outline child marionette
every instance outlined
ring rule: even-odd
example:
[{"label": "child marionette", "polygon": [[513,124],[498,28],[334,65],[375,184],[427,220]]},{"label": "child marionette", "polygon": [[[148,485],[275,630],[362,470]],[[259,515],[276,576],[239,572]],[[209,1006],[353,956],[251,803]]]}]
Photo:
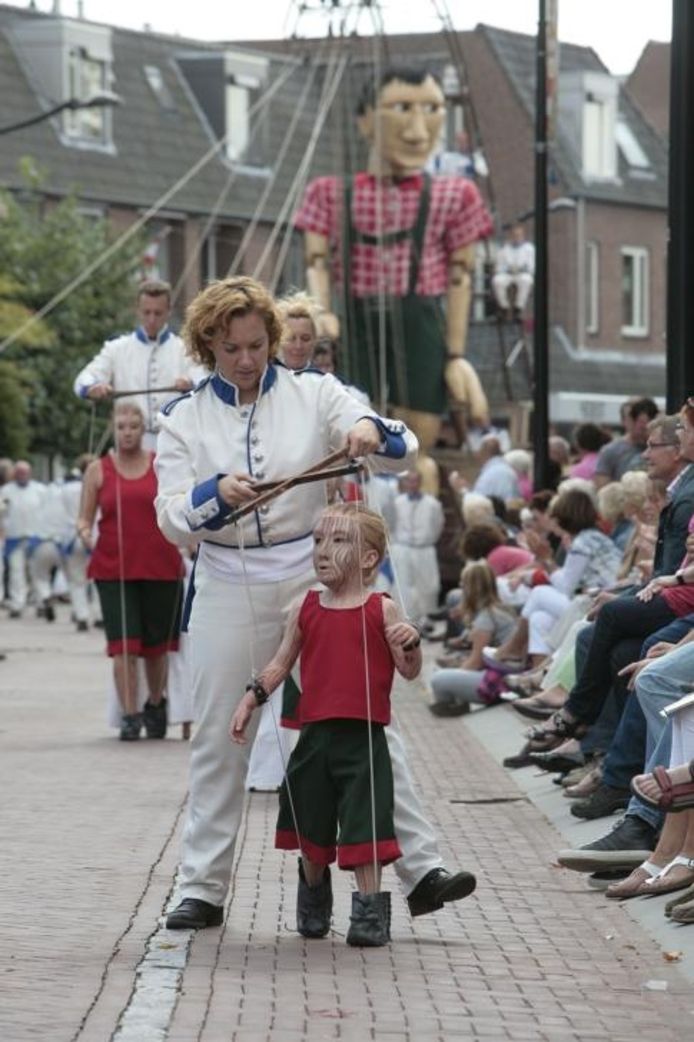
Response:
[{"label": "child marionette", "polygon": [[301,693],[298,710],[302,733],[290,759],[281,793],[275,847],[300,850],[296,927],[304,937],[324,937],[330,929],[332,894],[329,865],[336,859],[341,869],[354,870],[358,892],[353,894],[348,943],[354,946],[382,946],[390,941],[390,893],[380,891],[381,868],[401,856],[393,826],[393,782],[385,728],[390,719],[390,693],[395,669],[410,680],[422,669],[418,630],[404,619],[391,598],[370,590],[386,550],[386,527],[381,517],[358,503],[332,505],[323,511],[314,529],[314,567],[324,589],[310,591],[292,609],[282,643],[274,658],[248,687],[229,724],[231,740],[242,743],[252,712],[286,679],[300,654]]}]

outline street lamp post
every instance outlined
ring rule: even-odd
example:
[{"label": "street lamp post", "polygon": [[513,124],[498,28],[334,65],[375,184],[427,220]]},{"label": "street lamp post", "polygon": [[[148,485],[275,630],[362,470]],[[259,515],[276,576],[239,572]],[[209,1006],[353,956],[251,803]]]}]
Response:
[{"label": "street lamp post", "polygon": [[547,112],[546,81],[547,73],[546,34],[546,0],[539,0],[536,64],[535,186],[534,208],[535,216],[535,241],[536,255],[534,297],[534,357],[533,422],[534,486],[536,490],[547,488],[549,476],[548,434],[549,410],[548,319],[548,261]]},{"label": "street lamp post", "polygon": [[102,91],[93,94],[84,99],[71,98],[58,104],[47,110],[41,112],[32,117],[11,125],[0,127],[0,135],[20,130],[48,119],[66,110],[76,110],[89,108],[112,107],[122,104],[120,96],[110,91]]}]

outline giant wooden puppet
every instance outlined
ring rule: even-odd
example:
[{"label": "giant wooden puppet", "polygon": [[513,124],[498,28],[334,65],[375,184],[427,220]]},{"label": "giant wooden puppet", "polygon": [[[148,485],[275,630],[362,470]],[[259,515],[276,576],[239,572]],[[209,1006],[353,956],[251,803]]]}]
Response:
[{"label": "giant wooden puppet", "polygon": [[[358,126],[369,145],[369,169],[350,178],[319,177],[309,184],[295,222],[304,232],[309,290],[331,314],[333,295],[341,299],[342,341],[349,359],[349,379],[365,388],[375,403],[387,402],[393,415],[405,421],[416,433],[424,452],[432,447],[438,435],[447,392],[455,406],[464,406],[473,422],[488,424],[487,400],[474,368],[464,358],[470,297],[470,274],[476,241],[492,232],[492,222],[475,184],[463,177],[429,176],[423,169],[439,140],[445,112],[445,98],[432,73],[405,68],[385,71],[376,96],[373,87],[367,88],[358,107]],[[421,462],[426,487],[435,491],[438,485],[436,464],[427,457]]]}]

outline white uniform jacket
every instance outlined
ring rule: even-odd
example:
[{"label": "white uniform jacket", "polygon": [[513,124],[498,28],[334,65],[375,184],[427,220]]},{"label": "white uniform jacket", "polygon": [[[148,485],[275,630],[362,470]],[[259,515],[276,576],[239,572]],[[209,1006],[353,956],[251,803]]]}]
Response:
[{"label": "white uniform jacket", "polygon": [[161,415],[156,464],[158,495],[155,503],[160,527],[169,540],[184,545],[203,540],[222,546],[271,547],[298,541],[311,533],[316,516],[325,503],[325,483],[305,484],[287,492],[241,521],[242,543],[236,526],[225,524],[232,510],[217,494],[219,479],[227,474],[247,473],[260,481],[278,480],[301,472],[343,445],[347,432],[364,416],[375,419],[383,437],[381,450],[368,461],[377,470],[398,472],[413,466],[419,446],[414,435],[402,422],[380,419],[371,409],[356,401],[333,376],[310,369],[295,374],[276,361],[267,367],[256,402],[238,406],[237,388],[216,373],[195,390],[170,404]]},{"label": "white uniform jacket", "polygon": [[4,523],[4,528],[8,543],[13,542],[26,538],[36,538],[39,534],[47,494],[46,487],[43,483],[32,480],[23,486],[12,481],[3,486],[2,496],[6,504],[6,513]]},{"label": "white uniform jacket", "polygon": [[[173,386],[176,379],[186,377],[196,384],[206,374],[187,354],[182,340],[167,327],[160,332],[156,340],[149,340],[143,329],[139,326],[135,331],[115,337],[105,342],[102,349],[78,375],[74,383],[74,392],[81,397],[86,397],[90,387],[97,383],[110,383],[115,392]],[[178,396],[180,392],[174,391],[170,393],[134,395],[126,400],[139,406],[145,417],[146,430],[154,433],[157,429],[158,415],[162,407]]]},{"label": "white uniform jacket", "polygon": [[529,242],[524,242],[519,244],[505,243],[499,250],[496,258],[495,269],[497,273],[513,275],[524,273],[534,276],[535,268],[535,249],[533,244]]}]

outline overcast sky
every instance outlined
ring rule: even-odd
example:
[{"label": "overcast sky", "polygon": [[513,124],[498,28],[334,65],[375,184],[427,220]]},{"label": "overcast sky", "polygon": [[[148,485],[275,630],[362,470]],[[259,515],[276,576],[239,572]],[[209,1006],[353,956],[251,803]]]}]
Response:
[{"label": "overcast sky", "polygon": [[[173,3],[169,0],[81,0],[87,19],[140,29],[146,24],[155,31],[208,40],[277,38],[288,35],[298,27],[299,35],[325,35],[327,23],[326,15],[319,11],[298,16],[298,3],[294,0],[197,0],[191,3]],[[592,46],[614,74],[625,74],[632,69],[648,39],[669,40],[671,32],[671,0],[559,0],[559,32],[561,40]],[[386,30],[392,32],[437,31],[441,24],[435,12],[448,6],[456,29],[468,29],[481,22],[532,34],[536,29],[538,0],[442,0],[383,0],[382,7]],[[34,0],[37,9],[48,13],[58,6],[63,15],[75,16],[80,0]],[[363,11],[358,28],[363,34],[371,31],[370,13]],[[321,8],[320,0],[308,0],[308,7]],[[14,6],[28,7],[28,0],[19,0]]]}]

